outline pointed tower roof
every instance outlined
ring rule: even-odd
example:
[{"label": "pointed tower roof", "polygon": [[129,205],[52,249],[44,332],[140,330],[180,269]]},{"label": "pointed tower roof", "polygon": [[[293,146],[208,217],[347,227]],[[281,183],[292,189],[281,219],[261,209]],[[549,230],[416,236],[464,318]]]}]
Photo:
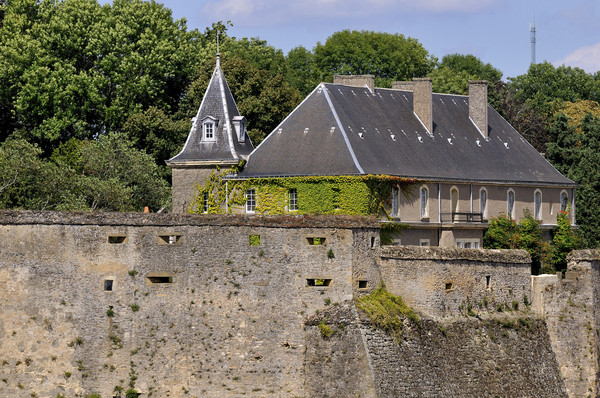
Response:
[{"label": "pointed tower roof", "polygon": [[183,149],[175,156],[166,162],[170,167],[189,167],[206,165],[233,164],[246,159],[248,155],[254,148],[245,128],[245,118],[240,115],[234,99],[226,81],[220,65],[219,55],[217,55],[216,65],[196,116],[192,121],[192,127]]}]

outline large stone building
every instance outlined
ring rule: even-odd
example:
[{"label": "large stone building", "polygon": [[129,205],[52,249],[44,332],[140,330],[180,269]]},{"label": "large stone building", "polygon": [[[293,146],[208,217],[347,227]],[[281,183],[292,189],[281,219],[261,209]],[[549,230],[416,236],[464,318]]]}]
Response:
[{"label": "large stone building", "polygon": [[[572,222],[575,222],[574,192],[575,183],[562,175],[487,103],[487,83],[483,81],[470,81],[468,96],[432,93],[432,79],[415,79],[411,82],[397,82],[392,89],[375,88],[373,75],[361,76],[335,76],[333,84],[321,83],[249,156],[243,171],[230,178],[231,182],[273,179],[326,176],[392,176],[412,183],[410,192],[393,186],[379,214],[383,221],[401,222],[411,227],[397,236],[396,244],[408,245],[480,247],[488,219],[504,214],[519,220],[527,210],[541,222],[542,229],[549,230],[556,225],[557,214],[570,206]],[[213,157],[210,152],[199,152],[209,147],[198,141],[198,121],[212,123],[201,107],[183,152],[168,163],[173,167],[183,155]],[[174,169],[174,211],[181,211],[183,203],[190,203],[189,180],[182,180]],[[303,196],[296,188],[288,185],[289,191],[280,207],[286,212],[298,211],[302,202],[324,199]],[[247,199],[246,212],[253,212],[259,205],[260,181],[250,189],[245,188]],[[218,101],[219,91],[211,90],[212,80],[204,102],[227,105],[227,101]],[[244,211],[244,207],[224,206],[229,211]],[[252,148],[248,140],[243,149]],[[222,137],[225,148],[229,141]],[[335,205],[336,214],[342,211]],[[188,191],[180,191],[184,185]]]}]

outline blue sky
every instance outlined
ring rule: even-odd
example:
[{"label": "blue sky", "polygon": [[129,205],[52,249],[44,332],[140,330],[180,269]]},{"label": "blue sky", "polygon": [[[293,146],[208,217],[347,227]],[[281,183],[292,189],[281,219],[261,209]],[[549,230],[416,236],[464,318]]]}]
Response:
[{"label": "blue sky", "polygon": [[231,20],[233,25],[228,34],[237,37],[258,37],[284,52],[301,45],[311,50],[320,40],[323,44],[332,33],[345,29],[378,31],[401,34],[415,38],[432,54],[440,59],[448,53],[472,54],[502,71],[504,79],[526,73],[531,57],[529,28],[534,19],[537,26],[536,58],[538,62],[548,61],[557,66],[562,64],[581,67],[591,74],[600,70],[600,2],[596,0],[304,0],[204,0],[199,1],[179,0],[159,1],[172,10],[174,19],[186,18],[190,27],[202,30],[213,22]]}]

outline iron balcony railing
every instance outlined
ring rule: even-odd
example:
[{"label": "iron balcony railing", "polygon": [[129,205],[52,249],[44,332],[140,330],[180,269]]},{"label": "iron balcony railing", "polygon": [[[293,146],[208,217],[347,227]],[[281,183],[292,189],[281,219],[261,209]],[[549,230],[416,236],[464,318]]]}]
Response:
[{"label": "iron balcony railing", "polygon": [[484,222],[482,213],[470,212],[453,212],[451,213],[441,213],[441,221],[444,223],[450,223],[463,222],[467,223],[474,222]]}]

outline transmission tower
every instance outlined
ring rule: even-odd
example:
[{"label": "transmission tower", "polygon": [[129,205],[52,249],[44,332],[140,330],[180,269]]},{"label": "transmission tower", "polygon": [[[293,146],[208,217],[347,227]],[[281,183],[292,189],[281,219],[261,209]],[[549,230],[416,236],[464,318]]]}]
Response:
[{"label": "transmission tower", "polygon": [[531,51],[531,63],[532,65],[536,63],[536,48],[535,50],[536,44],[536,33],[537,27],[535,23],[531,24],[530,25],[530,31]]}]

